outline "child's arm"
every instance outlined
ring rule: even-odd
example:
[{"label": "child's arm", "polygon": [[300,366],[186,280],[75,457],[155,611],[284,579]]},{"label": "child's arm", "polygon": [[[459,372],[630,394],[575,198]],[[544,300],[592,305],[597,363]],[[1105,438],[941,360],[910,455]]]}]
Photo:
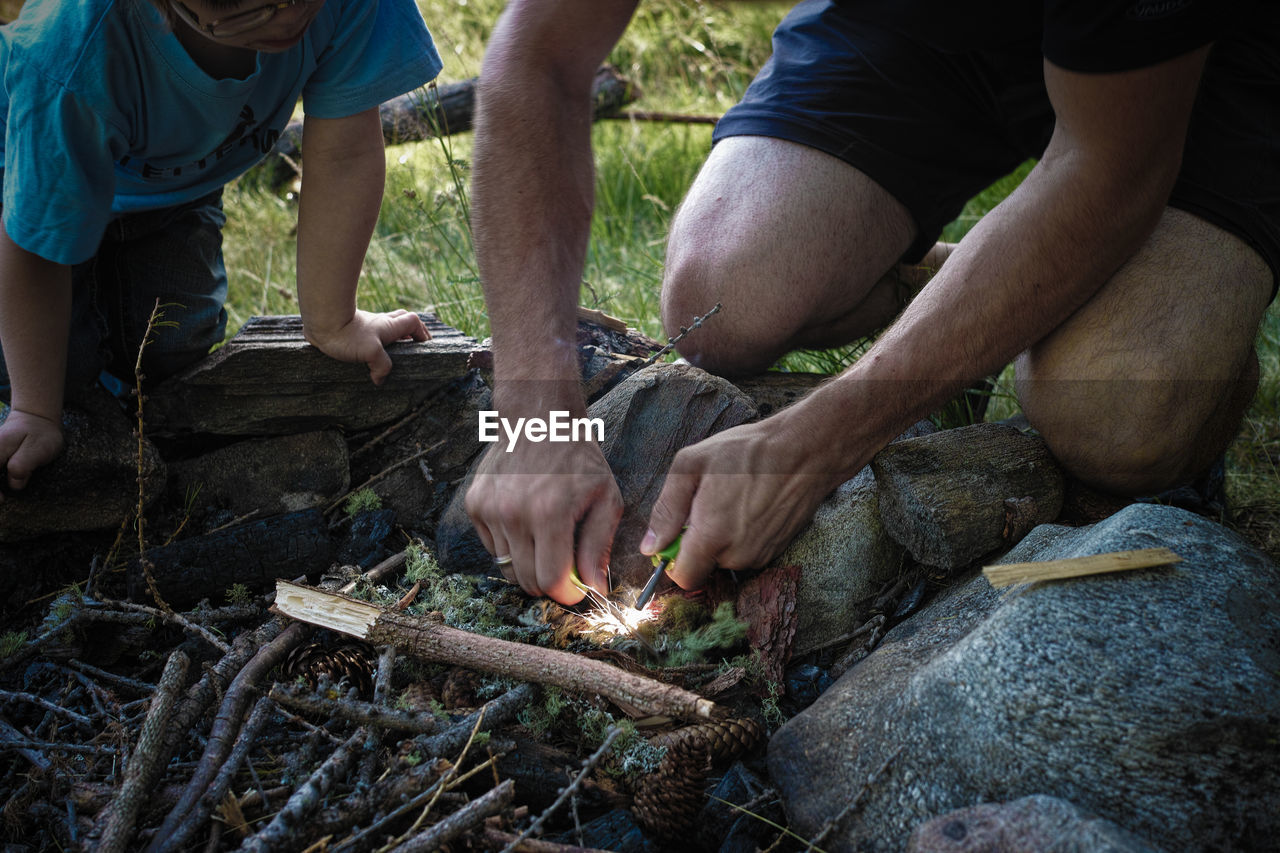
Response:
[{"label": "child's arm", "polygon": [[357,281],[379,211],[384,186],[385,166],[381,126],[376,108],[344,119],[306,118],[304,132],[304,165],[298,231],[298,296],[306,340],[337,360],[368,363],[372,381],[380,385],[392,368],[384,344],[403,339],[426,340],[430,337],[418,316],[402,309],[382,315],[356,310]]},{"label": "child's arm", "polygon": [[7,472],[8,486],[21,490],[36,469],[53,460],[63,449],[61,421],[67,354],[67,343],[71,306],[71,268],[44,259],[16,246],[0,224],[0,341],[11,386],[11,409],[0,427],[0,464]]}]

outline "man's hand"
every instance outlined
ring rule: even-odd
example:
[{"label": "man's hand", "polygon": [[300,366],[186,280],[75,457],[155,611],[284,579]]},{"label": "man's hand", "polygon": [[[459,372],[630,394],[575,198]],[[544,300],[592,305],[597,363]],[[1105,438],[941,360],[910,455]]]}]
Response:
[{"label": "man's hand", "polygon": [[511,563],[499,566],[504,576],[522,587],[531,596],[547,595],[564,604],[575,604],[584,594],[569,581],[569,574],[576,564],[584,583],[604,593],[609,589],[607,569],[610,546],[624,507],[620,492],[601,450],[593,443],[520,443],[510,454],[495,444],[485,456],[465,498],[466,509],[487,549],[496,557],[510,557]]},{"label": "man's hand", "polygon": [[678,452],[651,514],[650,527],[639,549],[650,556],[672,541],[686,525],[678,557],[669,573],[681,588],[698,589],[717,565],[733,570],[762,567],[783,552],[797,533],[810,521],[822,500],[845,478],[836,465],[826,465],[792,419],[784,413],[768,419],[730,429]]},{"label": "man's hand", "polygon": [[371,379],[375,385],[381,385],[391,371],[392,361],[385,349],[386,344],[401,340],[426,341],[431,337],[418,315],[403,309],[387,313],[374,313],[357,310],[351,321],[344,326],[331,332],[318,332],[304,326],[304,334],[309,343],[336,360],[353,363],[366,363],[369,367]]},{"label": "man's hand", "polygon": [[8,486],[15,490],[23,489],[34,471],[55,459],[63,451],[64,443],[61,425],[57,422],[41,416],[10,408],[6,419],[0,425],[0,464],[5,464]]}]

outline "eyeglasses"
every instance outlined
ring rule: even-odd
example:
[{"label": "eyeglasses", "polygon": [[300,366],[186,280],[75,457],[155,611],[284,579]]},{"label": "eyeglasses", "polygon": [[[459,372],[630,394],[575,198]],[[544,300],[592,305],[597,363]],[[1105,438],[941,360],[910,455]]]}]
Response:
[{"label": "eyeglasses", "polygon": [[317,0],[284,0],[284,2],[275,2],[234,14],[222,19],[202,23],[194,12],[178,0],[171,0],[171,6],[176,14],[185,22],[194,28],[202,31],[215,38],[229,38],[259,27],[271,20],[279,10],[301,3],[309,5]]}]

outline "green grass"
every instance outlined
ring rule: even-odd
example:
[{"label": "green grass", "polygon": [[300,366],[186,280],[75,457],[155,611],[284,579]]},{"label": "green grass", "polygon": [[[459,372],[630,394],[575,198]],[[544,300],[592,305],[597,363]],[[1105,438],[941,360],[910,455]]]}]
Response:
[{"label": "green grass", "polygon": [[[710,127],[703,125],[605,120],[593,127],[596,173],[596,207],[580,302],[617,316],[659,338],[658,303],[666,232],[671,216],[710,148]],[[387,192],[360,285],[360,305],[371,310],[402,308],[433,311],[447,323],[479,338],[489,334],[467,223],[467,188],[471,150],[470,134],[389,147]],[[788,6],[770,3],[715,4],[670,0],[649,0],[642,7],[610,59],[642,92],[637,109],[718,115],[734,104],[770,51],[769,34]],[[273,192],[253,173],[228,189],[225,251],[230,277],[229,315],[232,332],[253,314],[296,313],[294,239],[296,204],[287,191]],[[1240,525],[1279,554],[1280,476],[1280,310],[1271,308],[1258,343],[1263,375],[1258,396],[1231,452],[1228,487]],[[485,40],[501,8],[502,0],[419,0],[445,62],[440,84],[466,79],[479,73]],[[957,240],[1015,187],[1029,168],[1029,163],[976,197],[944,232],[943,239]],[[840,350],[796,353],[782,361],[785,369],[837,372],[858,356],[862,345]],[[1017,410],[1004,377],[991,410],[1002,417]]]}]

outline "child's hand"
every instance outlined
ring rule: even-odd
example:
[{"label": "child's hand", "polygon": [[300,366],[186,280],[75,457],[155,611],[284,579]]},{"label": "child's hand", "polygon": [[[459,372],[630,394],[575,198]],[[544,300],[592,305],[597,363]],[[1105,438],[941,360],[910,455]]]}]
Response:
[{"label": "child's hand", "polygon": [[384,347],[389,343],[400,340],[426,341],[431,337],[418,315],[403,309],[387,313],[374,313],[358,310],[347,325],[330,333],[317,332],[307,328],[304,320],[304,333],[308,341],[330,357],[345,362],[368,364],[373,384],[380,385],[391,371],[392,362]]},{"label": "child's hand", "polygon": [[7,418],[0,425],[0,465],[4,465],[7,470],[7,481],[10,488],[16,490],[24,488],[33,472],[56,458],[63,450],[64,442],[60,423],[43,417],[15,409],[9,409]]}]

